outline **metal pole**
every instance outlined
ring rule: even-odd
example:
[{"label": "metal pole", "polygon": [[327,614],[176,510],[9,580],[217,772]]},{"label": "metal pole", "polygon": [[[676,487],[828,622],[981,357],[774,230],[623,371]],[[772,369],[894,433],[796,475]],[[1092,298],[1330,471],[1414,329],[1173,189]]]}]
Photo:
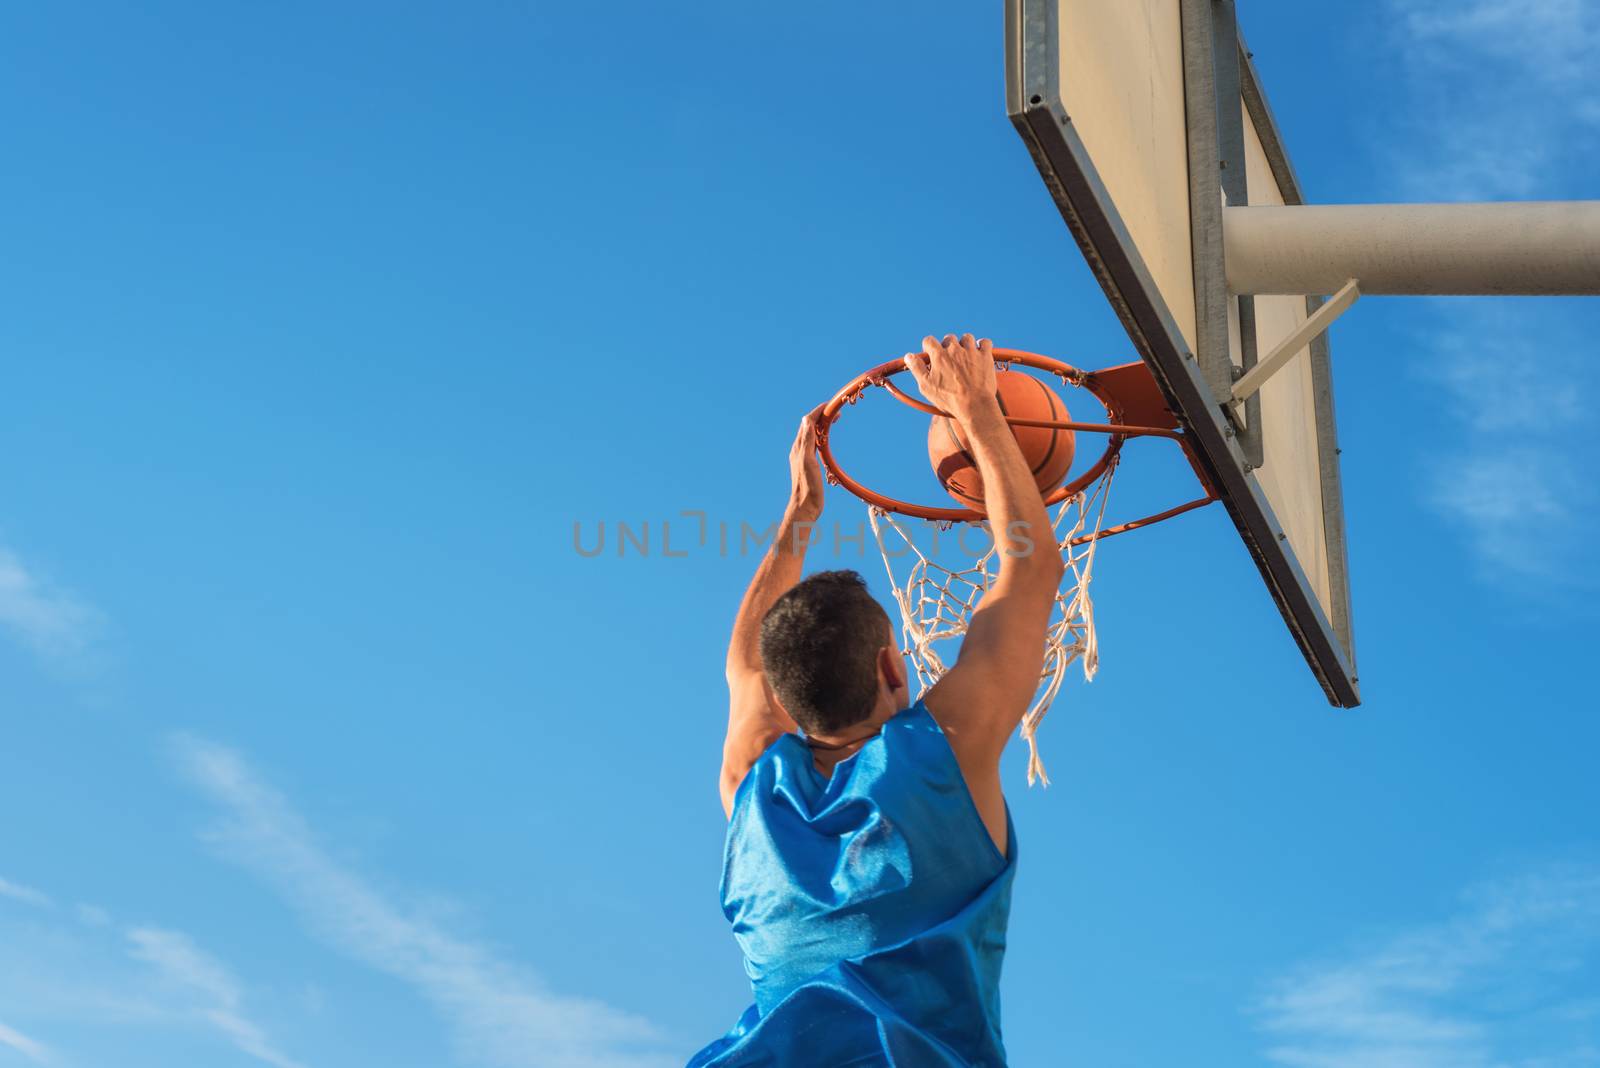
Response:
[{"label": "metal pole", "polygon": [[1600,295],[1600,201],[1445,204],[1252,206],[1223,209],[1227,286],[1232,293],[1318,295],[1336,292],[1350,278],[1358,279],[1362,294],[1477,295]]},{"label": "metal pole", "polygon": [[1360,297],[1358,281],[1351,279],[1335,295],[1304,320],[1289,336],[1277,342],[1270,353],[1247,371],[1234,383],[1230,407],[1237,418],[1237,406],[1256,394],[1264,383],[1294,357],[1304,350],[1312,339],[1324,331]]}]

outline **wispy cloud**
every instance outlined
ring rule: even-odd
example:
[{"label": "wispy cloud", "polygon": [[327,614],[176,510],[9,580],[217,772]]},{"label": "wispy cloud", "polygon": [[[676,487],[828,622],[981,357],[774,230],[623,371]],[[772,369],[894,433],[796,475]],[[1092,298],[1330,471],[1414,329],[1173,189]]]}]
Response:
[{"label": "wispy cloud", "polygon": [[175,740],[176,753],[189,777],[221,810],[224,818],[207,835],[220,851],[268,881],[298,910],[316,934],[352,958],[409,984],[450,1023],[463,1059],[502,1068],[661,1068],[677,1060],[657,1054],[659,1035],[647,1021],[598,1001],[557,994],[537,977],[498,956],[488,947],[463,939],[388,899],[358,874],[329,857],[290,802],[260,779],[235,751],[187,735]]},{"label": "wispy cloud", "polygon": [[1408,105],[1392,112],[1403,117],[1403,137],[1391,146],[1392,163],[1406,195],[1428,200],[1523,198],[1545,195],[1586,141],[1593,154],[1595,132],[1600,129],[1600,82],[1594,78],[1595,55],[1600,52],[1600,7],[1591,0],[1390,0],[1394,41],[1399,53]]},{"label": "wispy cloud", "polygon": [[127,932],[132,955],[153,967],[160,976],[197,1000],[196,1013],[244,1053],[277,1068],[301,1068],[300,1064],[277,1051],[261,1028],[242,1012],[242,996],[237,981],[221,963],[198,948],[189,937],[179,932],[154,928],[136,928]]},{"label": "wispy cloud", "polygon": [[1600,1020],[1600,999],[1595,993],[1600,967],[1600,869],[1570,868],[1544,871],[1481,886],[1465,895],[1455,916],[1402,932],[1340,957],[1299,967],[1278,981],[1257,1007],[1259,1024],[1269,1037],[1268,1060],[1295,1068],[1566,1068],[1600,1064],[1600,1046],[1593,1040]]},{"label": "wispy cloud", "polygon": [[99,620],[98,612],[73,595],[53,585],[27,566],[9,549],[0,546],[0,627],[8,631],[36,653],[50,659],[69,658],[85,651],[91,641]]},{"label": "wispy cloud", "polygon": [[1588,332],[1570,307],[1539,300],[1431,301],[1433,328],[1418,335],[1420,384],[1446,401],[1438,409],[1450,415],[1459,429],[1441,437],[1427,464],[1428,501],[1459,528],[1489,582],[1544,592],[1600,589],[1600,566],[1590,548],[1589,530],[1600,513],[1600,489],[1590,475],[1589,455],[1600,425],[1586,399],[1600,389],[1600,369],[1589,352]]},{"label": "wispy cloud", "polygon": [[85,903],[79,903],[74,910],[76,916],[80,922],[90,926],[102,927],[110,925],[111,917],[106,910],[96,905]]},{"label": "wispy cloud", "polygon": [[[78,1031],[111,1028],[139,1035],[142,1047],[161,1040],[161,1035],[186,1035],[199,1027],[207,1028],[240,1051],[274,1068],[303,1068],[276,1048],[262,1027],[244,1013],[242,985],[222,962],[200,948],[190,936],[178,931],[147,926],[127,927],[117,924],[105,910],[89,905],[70,910],[55,909],[45,894],[24,888],[27,897],[48,905],[50,911],[0,926],[0,1004],[32,1021],[49,1021]],[[53,1054],[40,1042],[0,1024],[0,1047],[8,1046],[39,1062],[74,1062],[70,1047]]]},{"label": "wispy cloud", "polygon": [[49,897],[36,889],[0,878],[0,896],[36,907],[47,908],[53,907],[53,903]]},{"label": "wispy cloud", "polygon": [[[1540,595],[1600,586],[1600,571],[1583,537],[1600,513],[1588,457],[1599,426],[1590,401],[1600,390],[1596,310],[1574,301],[1454,298],[1429,301],[1416,342],[1422,377],[1445,394],[1457,428],[1440,436],[1425,463],[1429,502],[1461,531],[1485,578]],[[1388,0],[1389,47],[1398,63],[1386,133],[1374,140],[1394,199],[1463,200],[1594,197],[1600,166],[1600,80],[1593,75],[1600,48],[1600,5],[1591,0]]]},{"label": "wispy cloud", "polygon": [[42,1044],[0,1022],[0,1047],[9,1048],[38,1063],[47,1063],[49,1059],[48,1052]]}]

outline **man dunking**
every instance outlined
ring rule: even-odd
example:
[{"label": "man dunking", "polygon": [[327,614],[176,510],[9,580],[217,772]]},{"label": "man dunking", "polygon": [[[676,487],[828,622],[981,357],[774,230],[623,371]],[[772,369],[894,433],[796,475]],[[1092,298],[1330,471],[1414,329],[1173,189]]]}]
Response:
[{"label": "man dunking", "polygon": [[910,703],[906,669],[890,619],[853,571],[826,571],[800,580],[807,533],[821,514],[824,485],[816,454],[816,411],[803,420],[790,454],[792,492],[780,528],[739,607],[726,663],[731,706],[719,786],[729,821],[722,884],[722,903],[744,955],[756,999],[733,1029],[693,1057],[689,1066],[1003,1066],[998,990],[1017,849],[998,775],[1001,752],[1026,710],[1041,676],[1046,628],[1063,568],[1038,488],[998,405],[991,343],[968,336],[928,339],[904,360],[926,399],[959,422],[983,479],[986,509],[1002,553],[998,576],[974,612],[956,664],[918,702]]}]

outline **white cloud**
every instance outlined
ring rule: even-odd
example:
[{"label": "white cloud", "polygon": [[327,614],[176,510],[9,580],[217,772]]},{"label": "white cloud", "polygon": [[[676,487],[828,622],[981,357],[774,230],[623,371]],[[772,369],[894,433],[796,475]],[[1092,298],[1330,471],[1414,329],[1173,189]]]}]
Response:
[{"label": "white cloud", "polygon": [[47,1050],[41,1043],[0,1022],[0,1047],[9,1048],[38,1063],[46,1063],[49,1059]]},{"label": "white cloud", "polygon": [[31,916],[24,922],[8,922],[0,915],[0,1004],[6,1012],[31,1024],[49,1023],[62,1034],[79,1034],[84,1028],[100,1028],[136,1034],[146,1042],[160,1032],[190,1026],[182,1005],[175,1005],[151,982],[146,968],[129,958],[126,944],[119,932],[93,930],[66,921],[60,912],[45,917]]},{"label": "white cloud", "polygon": [[1445,298],[1425,302],[1438,325],[1424,337],[1430,361],[1423,375],[1445,390],[1454,415],[1476,434],[1517,436],[1527,433],[1562,433],[1581,426],[1589,419],[1588,381],[1593,361],[1584,352],[1583,338],[1549,302],[1518,299],[1465,301]]},{"label": "white cloud", "polygon": [[1501,450],[1476,448],[1434,464],[1431,502],[1461,524],[1486,579],[1505,586],[1532,580],[1555,589],[1579,590],[1596,586],[1595,570],[1581,532],[1595,495],[1570,464],[1533,449],[1512,446]]},{"label": "white cloud", "polygon": [[[1600,514],[1589,458],[1600,423],[1591,413],[1600,382],[1599,319],[1576,300],[1452,298],[1427,302],[1417,340],[1417,365],[1428,384],[1443,391],[1457,426],[1440,435],[1426,462],[1427,500],[1457,526],[1486,578],[1542,597],[1600,586],[1600,570],[1584,538]],[[1593,177],[1600,172],[1600,4],[1593,0],[1388,0],[1389,44],[1398,63],[1383,133],[1376,142],[1395,199],[1456,200],[1593,197],[1600,193]]]},{"label": "white cloud", "polygon": [[88,647],[99,619],[98,613],[69,593],[56,588],[24,565],[17,555],[0,546],[0,628],[7,629],[38,654],[54,659],[68,658],[82,652]]},{"label": "white cloud", "polygon": [[1502,585],[1523,585],[1530,593],[1600,588],[1600,570],[1589,547],[1589,530],[1600,517],[1600,492],[1590,474],[1590,456],[1600,425],[1586,400],[1600,390],[1600,368],[1585,351],[1587,330],[1568,305],[1509,299],[1468,301],[1430,300],[1423,315],[1436,326],[1418,334],[1417,377],[1422,388],[1446,401],[1440,408],[1457,425],[1443,436],[1428,462],[1426,500],[1458,527],[1487,579]]},{"label": "white cloud", "polygon": [[1458,913],[1447,920],[1405,931],[1342,957],[1301,966],[1276,982],[1257,1008],[1259,1025],[1269,1036],[1268,1061],[1297,1068],[1569,1068],[1600,1064],[1600,1046],[1593,1040],[1600,1021],[1600,999],[1593,994],[1600,969],[1600,869],[1548,870],[1479,887],[1465,895]]},{"label": "white cloud", "polygon": [[1548,195],[1564,169],[1561,163],[1577,164],[1580,176],[1594,173],[1583,164],[1584,144],[1592,162],[1600,119],[1600,82],[1593,75],[1596,54],[1600,52],[1600,7],[1591,0],[1390,0],[1392,35],[1401,60],[1406,106],[1392,109],[1403,124],[1388,153],[1405,196],[1428,200],[1520,198]]},{"label": "white cloud", "polygon": [[32,906],[46,908],[52,907],[53,903],[47,895],[35,889],[0,878],[0,897],[8,898]]},{"label": "white cloud", "polygon": [[[51,909],[24,919],[14,913],[0,921],[0,1004],[35,1021],[50,1020],[75,1029],[113,1028],[137,1033],[146,1049],[162,1035],[189,1032],[199,1025],[209,1028],[239,1050],[275,1068],[303,1068],[275,1048],[262,1028],[244,1014],[242,987],[226,967],[181,932],[153,927],[120,928],[103,908],[82,904],[71,910],[56,910],[47,895],[15,883],[5,883],[8,894]],[[71,1061],[71,1051],[49,1056],[41,1044],[0,1025],[0,1047],[9,1046],[39,1061]]]},{"label": "white cloud", "polygon": [[647,1021],[594,1000],[557,994],[538,978],[499,957],[489,948],[463,939],[392,902],[359,875],[333,860],[319,845],[301,816],[229,749],[191,737],[179,737],[175,747],[186,773],[225,815],[208,836],[223,853],[267,880],[297,909],[319,936],[356,960],[409,984],[451,1024],[462,1058],[498,1068],[661,1068],[679,1061],[655,1053],[659,1035]]},{"label": "white cloud", "polygon": [[275,1049],[261,1028],[242,1013],[242,997],[237,982],[222,964],[201,950],[185,935],[179,932],[154,928],[136,928],[127,932],[131,955],[151,966],[166,980],[197,1000],[196,1013],[245,1053],[277,1068],[302,1068],[299,1064]]},{"label": "white cloud", "polygon": [[1585,94],[1600,95],[1592,79],[1593,52],[1600,43],[1600,9],[1589,0],[1397,0],[1404,27],[1418,51],[1424,53],[1432,65],[1470,71],[1478,53],[1526,66],[1529,77],[1549,86],[1574,89]]},{"label": "white cloud", "polygon": [[75,909],[75,913],[80,922],[90,926],[99,927],[108,926],[111,922],[110,914],[104,909],[93,904],[79,903]]}]

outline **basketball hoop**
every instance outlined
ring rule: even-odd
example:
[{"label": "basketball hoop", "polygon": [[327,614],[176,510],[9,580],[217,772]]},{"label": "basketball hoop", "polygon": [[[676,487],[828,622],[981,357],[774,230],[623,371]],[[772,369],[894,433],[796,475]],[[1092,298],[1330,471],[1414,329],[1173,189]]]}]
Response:
[{"label": "basketball hoop", "polygon": [[[1105,409],[1105,423],[1006,417],[1008,425],[1105,434],[1108,442],[1098,458],[1081,474],[1044,495],[1055,539],[1066,567],[1046,634],[1044,663],[1038,689],[1019,729],[1029,748],[1028,781],[1050,783],[1038,753],[1036,731],[1074,663],[1080,664],[1087,682],[1098,669],[1098,647],[1090,589],[1098,541],[1198,508],[1216,499],[1212,493],[1160,513],[1110,527],[1103,524],[1111,483],[1126,440],[1136,437],[1159,437],[1177,441],[1194,464],[1186,441],[1147,367],[1137,362],[1090,373],[1043,355],[998,347],[992,351],[998,369],[1023,366],[1051,374],[1065,384],[1088,392]],[[899,360],[883,363],[852,380],[823,407],[817,432],[818,448],[829,479],[864,500],[900,615],[905,654],[913,661],[921,696],[945,673],[954,644],[965,635],[974,608],[998,576],[1000,560],[995,540],[969,567],[948,568],[920,549],[906,520],[919,519],[945,530],[958,522],[987,526],[985,513],[976,509],[920,505],[881,495],[851,478],[840,466],[830,444],[830,430],[845,407],[856,403],[869,388],[880,387],[902,403],[937,418],[949,415],[904,393],[891,379],[906,367]],[[894,561],[903,557],[911,560],[904,578],[896,577]]]}]

